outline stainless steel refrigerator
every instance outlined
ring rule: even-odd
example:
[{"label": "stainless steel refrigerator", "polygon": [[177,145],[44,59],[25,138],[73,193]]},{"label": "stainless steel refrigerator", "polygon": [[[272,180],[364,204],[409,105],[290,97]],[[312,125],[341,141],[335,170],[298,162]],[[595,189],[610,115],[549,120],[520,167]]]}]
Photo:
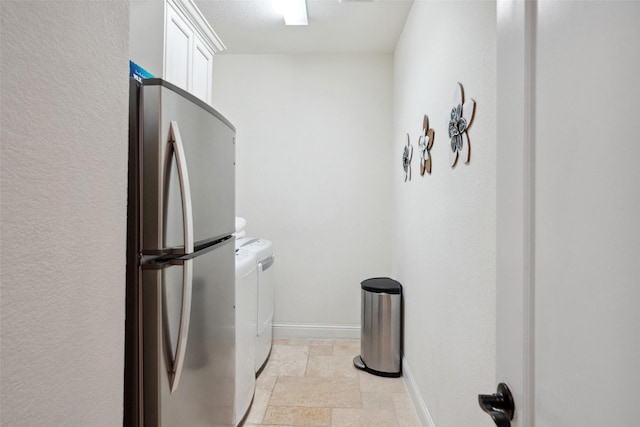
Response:
[{"label": "stainless steel refrigerator", "polygon": [[127,287],[125,361],[125,426],[232,426],[234,421],[235,355],[235,322],[234,303],[235,293],[234,240],[231,236],[235,229],[235,129],[227,120],[208,105],[186,92],[160,79],[147,79],[141,83],[130,79],[130,127],[128,209]]}]

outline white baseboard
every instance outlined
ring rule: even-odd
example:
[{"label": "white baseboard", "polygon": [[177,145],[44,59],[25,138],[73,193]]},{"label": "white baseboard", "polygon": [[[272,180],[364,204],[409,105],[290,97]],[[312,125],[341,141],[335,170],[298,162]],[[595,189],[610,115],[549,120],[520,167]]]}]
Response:
[{"label": "white baseboard", "polygon": [[273,323],[273,338],[276,339],[360,339],[360,325],[340,325],[318,324],[303,324]]},{"label": "white baseboard", "polygon": [[404,380],[418,417],[420,422],[423,427],[435,427],[435,424],[423,399],[409,365],[407,359],[403,357],[402,364]]}]

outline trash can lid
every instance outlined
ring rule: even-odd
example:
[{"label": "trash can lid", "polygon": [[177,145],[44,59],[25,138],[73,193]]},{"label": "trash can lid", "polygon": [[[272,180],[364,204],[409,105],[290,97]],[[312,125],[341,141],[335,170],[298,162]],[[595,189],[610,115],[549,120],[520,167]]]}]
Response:
[{"label": "trash can lid", "polygon": [[378,293],[401,294],[402,287],[400,283],[394,280],[389,278],[382,277],[380,278],[372,278],[362,281],[361,284],[362,289],[368,291]]}]

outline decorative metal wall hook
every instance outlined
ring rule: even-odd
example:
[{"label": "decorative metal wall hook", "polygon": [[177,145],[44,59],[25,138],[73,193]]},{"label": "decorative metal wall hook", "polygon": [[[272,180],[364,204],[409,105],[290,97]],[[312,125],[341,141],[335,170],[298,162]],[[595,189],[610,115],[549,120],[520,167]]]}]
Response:
[{"label": "decorative metal wall hook", "polygon": [[454,105],[451,111],[448,129],[449,136],[451,140],[450,153],[449,157],[451,167],[454,167],[460,156],[465,163],[469,163],[470,159],[470,146],[467,131],[472,122],[475,109],[475,101],[472,99],[465,101],[463,87],[461,83],[457,83],[456,89],[454,93]]},{"label": "decorative metal wall hook", "polygon": [[402,159],[402,163],[405,174],[404,182],[411,181],[411,164],[413,152],[413,148],[410,142],[410,137],[407,132],[407,144],[404,146]]},{"label": "decorative metal wall hook", "polygon": [[420,156],[420,172],[423,177],[426,172],[431,174],[432,168],[432,160],[430,151],[433,145],[434,139],[434,130],[429,128],[429,120],[427,115],[425,113],[423,120],[423,127],[421,135],[420,135],[418,144]]}]

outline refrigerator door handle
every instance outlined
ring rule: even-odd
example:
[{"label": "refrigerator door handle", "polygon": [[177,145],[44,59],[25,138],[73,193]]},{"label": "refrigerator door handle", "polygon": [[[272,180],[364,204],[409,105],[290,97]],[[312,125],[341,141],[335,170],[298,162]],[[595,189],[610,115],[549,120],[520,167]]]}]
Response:
[{"label": "refrigerator door handle", "polygon": [[[184,248],[184,254],[189,254],[193,252],[194,248],[193,213],[191,198],[190,180],[189,179],[184,148],[177,121],[171,121],[169,126],[168,141],[169,144],[168,149],[175,154],[180,187],[183,218]],[[171,157],[169,152],[166,157],[165,172],[165,177],[168,177]]]},{"label": "refrigerator door handle", "polygon": [[[177,168],[180,185],[183,218],[184,240],[184,254],[191,254],[194,249],[193,216],[190,185],[183,144],[177,121],[170,121],[168,141],[176,158]],[[182,300],[179,329],[175,356],[169,375],[170,390],[172,394],[177,389],[181,375],[185,357],[191,312],[193,260],[183,260],[183,269]],[[167,156],[167,166],[171,156]],[[167,174],[168,168],[164,168]]]},{"label": "refrigerator door handle", "polygon": [[[170,392],[172,393],[176,391],[179,383],[183,367],[187,344],[190,317],[191,313],[192,289],[193,259],[182,261],[183,267],[182,305],[175,357],[171,364],[171,370],[169,373],[169,378]],[[168,339],[164,342],[168,345]]]}]

